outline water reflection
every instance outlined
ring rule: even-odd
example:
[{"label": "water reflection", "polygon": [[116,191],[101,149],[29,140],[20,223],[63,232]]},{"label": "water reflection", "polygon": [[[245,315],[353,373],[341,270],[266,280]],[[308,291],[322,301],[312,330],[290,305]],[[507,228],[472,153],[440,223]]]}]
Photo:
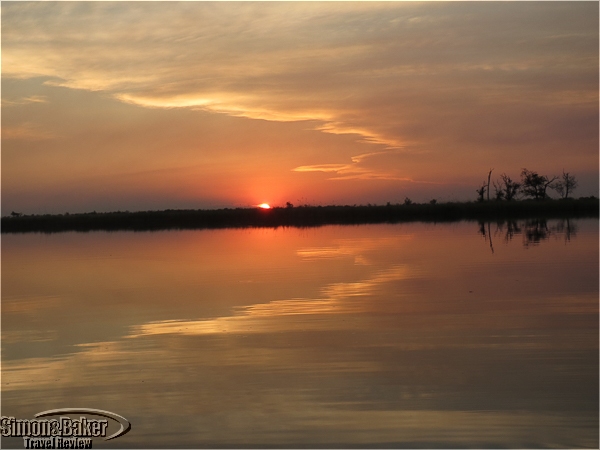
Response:
[{"label": "water reflection", "polygon": [[[2,413],[24,418],[49,408],[83,406],[114,411],[133,421],[133,431],[116,441],[93,443],[97,447],[558,447],[598,447],[598,220],[581,220],[576,223],[559,221],[480,224],[476,234],[472,222],[448,225],[415,224],[297,229],[206,230],[150,233],[108,233],[2,236]],[[22,441],[3,439],[2,446],[22,448]],[[481,245],[482,234],[495,251]]]},{"label": "water reflection", "polygon": [[[489,222],[480,221],[478,224],[479,234],[483,236],[490,246],[492,253],[494,252],[493,240],[498,237],[502,238],[504,242],[509,242],[519,235],[523,237],[522,242],[524,247],[528,247],[532,245],[537,245],[546,240],[552,238],[562,238],[566,243],[576,236],[578,228],[572,219],[568,219],[554,220],[550,226],[547,219],[531,219],[522,221],[512,220],[505,221]],[[495,227],[494,232],[490,231],[493,225]]]}]

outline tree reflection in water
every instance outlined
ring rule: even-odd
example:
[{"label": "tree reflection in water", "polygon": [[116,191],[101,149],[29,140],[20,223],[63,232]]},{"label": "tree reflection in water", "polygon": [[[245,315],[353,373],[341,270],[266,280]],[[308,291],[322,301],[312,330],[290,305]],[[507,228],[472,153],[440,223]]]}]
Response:
[{"label": "tree reflection in water", "polygon": [[577,225],[569,219],[565,219],[553,221],[549,224],[547,219],[531,219],[523,221],[507,220],[499,221],[494,223],[495,229],[492,234],[492,222],[478,221],[479,230],[478,231],[490,245],[490,249],[494,254],[493,239],[502,237],[505,243],[512,241],[515,236],[522,235],[524,247],[535,246],[552,237],[556,239],[563,239],[568,242],[577,235]]}]

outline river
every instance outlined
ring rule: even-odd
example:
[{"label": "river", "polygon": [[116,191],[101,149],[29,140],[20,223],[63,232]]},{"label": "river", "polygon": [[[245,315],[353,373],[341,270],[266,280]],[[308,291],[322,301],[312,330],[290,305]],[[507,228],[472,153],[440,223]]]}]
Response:
[{"label": "river", "polygon": [[[256,447],[570,447],[598,448],[598,219],[480,223],[372,225],[145,232],[27,234],[2,236],[2,415],[29,418],[46,409],[81,407],[108,410],[129,419],[131,432],[112,441],[93,440],[95,448]],[[23,448],[23,438],[3,438],[2,447]]]}]

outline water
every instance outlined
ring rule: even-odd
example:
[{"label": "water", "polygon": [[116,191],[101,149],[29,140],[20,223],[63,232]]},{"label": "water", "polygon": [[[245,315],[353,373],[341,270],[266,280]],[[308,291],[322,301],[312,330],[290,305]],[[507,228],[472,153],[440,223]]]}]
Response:
[{"label": "water", "polygon": [[[2,414],[26,419],[43,410],[68,407],[98,408],[114,412],[131,420],[132,432],[113,441],[93,441],[96,447],[598,447],[598,219],[572,221],[537,221],[496,224],[469,223],[335,226],[307,229],[263,229],[7,235],[2,235]],[[3,438],[3,447],[23,448],[22,438]]]}]

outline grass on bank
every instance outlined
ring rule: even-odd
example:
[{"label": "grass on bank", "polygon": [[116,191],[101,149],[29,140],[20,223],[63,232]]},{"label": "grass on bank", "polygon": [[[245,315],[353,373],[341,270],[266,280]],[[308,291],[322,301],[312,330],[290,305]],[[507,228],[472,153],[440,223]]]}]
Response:
[{"label": "grass on bank", "polygon": [[536,201],[532,200],[512,201],[466,202],[414,204],[342,206],[317,206],[275,207],[270,209],[252,208],[230,208],[211,210],[178,210],[68,214],[48,215],[18,215],[1,218],[1,233],[92,231],[96,230],[115,231],[123,230],[142,231],[173,229],[266,227],[290,226],[295,227],[308,227],[332,224],[352,224],[393,223],[413,221],[436,222],[447,222],[463,220],[494,221],[524,218],[552,218],[599,217],[599,200],[594,197],[576,199]]}]

